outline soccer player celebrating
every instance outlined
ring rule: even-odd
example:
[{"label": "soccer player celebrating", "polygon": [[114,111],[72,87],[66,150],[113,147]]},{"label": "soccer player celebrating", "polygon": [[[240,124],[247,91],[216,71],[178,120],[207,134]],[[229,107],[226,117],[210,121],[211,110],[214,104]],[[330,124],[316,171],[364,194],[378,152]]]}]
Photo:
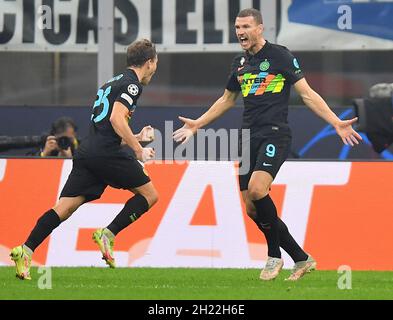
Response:
[{"label": "soccer player celebrating", "polygon": [[[96,230],[93,234],[93,240],[97,243],[105,261],[111,268],[115,267],[115,261],[113,253],[114,239],[117,234],[137,219],[157,202],[158,198],[157,192],[140,162],[145,162],[154,157],[154,150],[150,148],[143,148],[139,142],[152,140],[151,127],[144,127],[139,134],[134,135],[128,123],[136,106],[137,101],[142,92],[142,85],[147,85],[156,71],[158,59],[155,47],[149,40],[142,39],[133,43],[127,48],[127,69],[121,74],[111,79],[98,90],[91,117],[89,136],[84,140],[74,156],[72,170],[62,191],[58,203],[39,218],[33,230],[24,244],[12,249],[11,258],[16,264],[16,276],[21,279],[31,279],[30,270],[31,256],[34,251],[55,228],[68,218],[84,203],[100,198],[105,189],[109,185],[115,188],[129,190],[135,195],[127,201],[124,207],[111,223],[105,228]],[[122,149],[121,144],[125,144],[134,151],[135,157],[129,155]]]},{"label": "soccer player celebrating", "polygon": [[277,215],[277,210],[269,194],[271,185],[282,164],[286,159],[290,150],[291,132],[287,122],[288,106],[291,85],[293,85],[307,106],[319,116],[333,126],[344,143],[352,146],[362,138],[351,126],[357,119],[342,121],[333,113],[326,103],[307,83],[296,59],[288,49],[282,46],[270,43],[263,38],[263,23],[261,13],[255,9],[246,9],[239,12],[235,21],[236,35],[244,53],[234,58],[231,72],[223,95],[201,116],[196,120],[180,117],[178,118],[184,122],[184,126],[174,132],[174,140],[185,142],[200,128],[208,124],[222,115],[230,108],[234,106],[239,93],[243,94],[244,108],[242,128],[250,130],[250,171],[246,174],[239,174],[239,182],[246,208],[248,214],[265,236],[268,247],[268,258],[265,266],[260,275],[261,280],[271,280],[277,277],[283,265],[283,261],[281,257],[280,246],[291,256],[295,263],[292,273],[287,280],[297,280],[317,266],[315,260],[301,248],[290,234],[286,225]]}]

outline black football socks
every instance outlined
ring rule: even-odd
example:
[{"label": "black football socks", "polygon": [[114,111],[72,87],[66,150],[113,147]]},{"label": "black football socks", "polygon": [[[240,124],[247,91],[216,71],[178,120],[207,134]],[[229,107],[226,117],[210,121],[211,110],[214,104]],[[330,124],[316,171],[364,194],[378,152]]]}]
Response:
[{"label": "black football socks", "polygon": [[50,235],[53,230],[59,226],[61,222],[59,217],[55,211],[52,208],[42,215],[38,220],[34,228],[31,232],[29,236],[24,245],[33,251]]},{"label": "black football socks", "polygon": [[[277,222],[277,228],[279,236],[279,246],[284,249],[295,262],[303,261],[307,260],[308,256],[292,236],[289,231],[286,225],[277,215],[277,211],[275,206],[272,200],[269,195],[259,200],[253,202],[256,207],[255,202],[258,202],[260,207],[260,211],[264,209],[268,214],[268,218],[270,215],[270,220],[275,215]],[[257,219],[254,221],[258,227],[265,235],[268,245],[269,251],[268,255],[272,257],[280,257],[275,253],[278,248],[274,247],[274,251],[270,250],[270,245],[267,237],[271,237],[268,231],[272,229],[267,229],[268,225],[266,225],[264,229],[264,224],[260,218],[260,214],[257,208]],[[276,246],[275,237],[273,237],[273,242]],[[261,200],[263,204],[260,204]],[[272,256],[271,254],[276,254]],[[265,222],[266,224],[269,222]]]},{"label": "black football socks", "polygon": [[116,236],[120,231],[124,229],[140,217],[144,212],[148,211],[149,207],[148,203],[145,197],[139,194],[136,195],[127,201],[124,207],[121,211],[115,218],[106,228],[111,231]]},{"label": "black football socks", "polygon": [[256,222],[259,228],[264,234],[267,242],[268,248],[268,257],[281,258],[280,245],[280,240],[279,236],[278,223],[277,211],[275,206],[269,195],[268,195],[260,199],[253,201],[257,212]]},{"label": "black football socks", "polygon": [[[147,201],[142,195],[137,194],[127,202],[122,210],[107,228],[115,235],[137,219],[150,208]],[[59,217],[55,211],[52,209],[42,215],[38,220],[25,243],[24,246],[33,251],[51,234],[53,230],[59,226],[61,222]]]},{"label": "black football socks", "polygon": [[308,256],[304,251],[298,244],[289,232],[288,228],[284,222],[279,218],[278,219],[278,224],[280,243],[280,247],[284,249],[294,261],[295,263],[301,261],[306,261],[308,257]]}]

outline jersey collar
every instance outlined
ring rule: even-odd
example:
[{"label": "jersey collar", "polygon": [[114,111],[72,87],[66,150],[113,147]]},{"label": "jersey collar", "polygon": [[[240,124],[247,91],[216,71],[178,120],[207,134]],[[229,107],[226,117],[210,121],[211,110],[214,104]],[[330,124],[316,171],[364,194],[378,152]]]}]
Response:
[{"label": "jersey collar", "polygon": [[127,73],[128,71],[133,79],[134,77],[134,80],[138,81],[139,83],[139,81],[138,77],[136,73],[133,69],[129,68],[127,68]]},{"label": "jersey collar", "polygon": [[270,41],[269,43],[266,39],[265,41],[266,41],[264,45],[257,53],[253,55],[251,54],[247,51],[246,52],[247,57],[250,58],[254,57],[257,58],[263,58],[264,56],[264,55],[270,46]]}]

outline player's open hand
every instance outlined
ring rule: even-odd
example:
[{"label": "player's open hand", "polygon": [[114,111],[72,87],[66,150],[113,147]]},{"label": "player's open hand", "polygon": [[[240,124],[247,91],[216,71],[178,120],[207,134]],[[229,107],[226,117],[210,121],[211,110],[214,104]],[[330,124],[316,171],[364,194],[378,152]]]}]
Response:
[{"label": "player's open hand", "polygon": [[173,138],[176,142],[180,142],[183,144],[187,142],[196,132],[198,128],[198,126],[197,121],[192,119],[186,118],[179,116],[178,118],[185,123],[184,124],[184,125],[173,133]]},{"label": "player's open hand", "polygon": [[359,141],[363,139],[362,138],[352,127],[352,126],[358,119],[356,116],[355,118],[348,120],[342,120],[337,124],[335,128],[337,133],[341,138],[344,144],[354,146],[354,144],[359,144]]},{"label": "player's open hand", "polygon": [[155,152],[153,148],[142,148],[141,151],[136,153],[136,155],[137,159],[144,163],[149,160],[153,159],[155,155]]},{"label": "player's open hand", "polygon": [[154,140],[154,129],[149,125],[144,127],[143,128],[138,135],[139,137],[139,141],[142,142],[150,142]]}]

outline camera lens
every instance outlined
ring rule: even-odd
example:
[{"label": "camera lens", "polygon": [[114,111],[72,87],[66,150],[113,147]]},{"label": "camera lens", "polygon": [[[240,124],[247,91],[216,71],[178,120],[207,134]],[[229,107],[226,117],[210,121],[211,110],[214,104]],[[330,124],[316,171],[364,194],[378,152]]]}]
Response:
[{"label": "camera lens", "polygon": [[72,143],[70,138],[65,136],[61,136],[63,137],[59,137],[55,140],[57,140],[57,143],[60,149],[65,150],[66,150],[70,147]]}]

